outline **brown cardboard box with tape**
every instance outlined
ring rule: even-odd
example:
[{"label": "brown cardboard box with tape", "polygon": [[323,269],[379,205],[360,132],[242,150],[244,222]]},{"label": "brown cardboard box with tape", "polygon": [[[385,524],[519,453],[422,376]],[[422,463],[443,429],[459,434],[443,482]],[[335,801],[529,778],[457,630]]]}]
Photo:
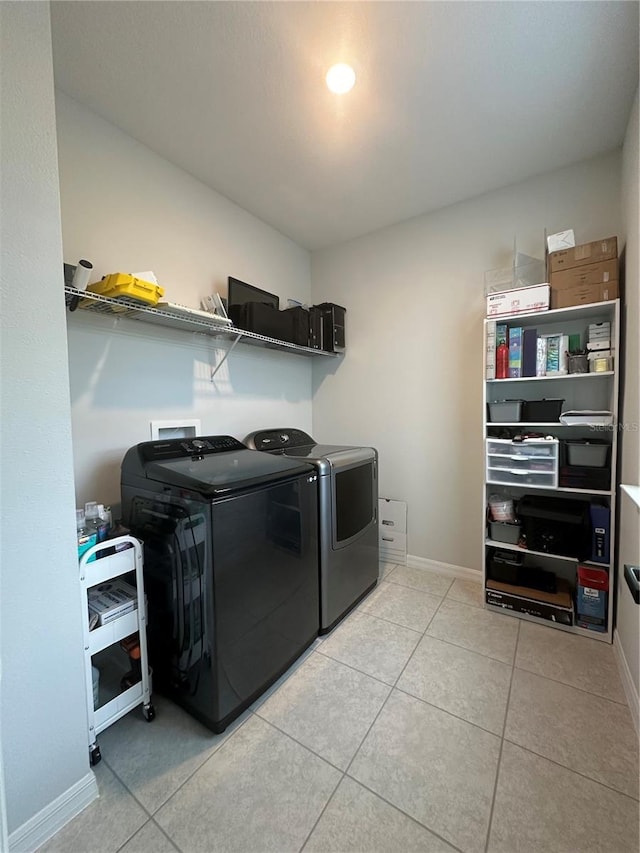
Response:
[{"label": "brown cardboard box with tape", "polygon": [[592,264],[617,258],[618,253],[616,236],[583,244],[574,247],[551,253],[548,257],[548,268],[550,274],[563,270]]},{"label": "brown cardboard box with tape", "polygon": [[619,294],[618,273],[618,260],[614,258],[605,261],[564,269],[550,273],[551,295],[551,308],[561,308],[592,303],[618,298]]},{"label": "brown cardboard box with tape", "polygon": [[609,260],[573,268],[565,269],[555,272],[551,272],[549,280],[552,288],[557,290],[579,286],[605,284],[619,281],[617,258]]},{"label": "brown cardboard box with tape", "polygon": [[567,308],[572,306],[588,304],[611,300],[619,298],[619,288],[617,280],[603,284],[579,284],[561,289],[551,288],[551,309]]}]

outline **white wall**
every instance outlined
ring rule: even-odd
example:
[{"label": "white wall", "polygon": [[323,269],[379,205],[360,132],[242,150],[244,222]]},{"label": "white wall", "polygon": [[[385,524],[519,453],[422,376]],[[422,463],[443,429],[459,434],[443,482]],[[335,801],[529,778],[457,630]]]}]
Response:
[{"label": "white wall", "polygon": [[75,535],[69,396],[62,272],[62,260],[49,11],[46,3],[1,3],[0,7],[2,72],[2,354],[1,532],[2,590],[0,601],[2,661],[1,726],[9,832],[14,833],[89,773],[80,602]]},{"label": "white wall", "polygon": [[[624,249],[625,261],[625,309],[626,323],[623,401],[623,421],[636,425],[640,424],[640,354],[639,337],[640,311],[639,220],[639,131],[638,93],[637,93],[625,136],[622,160],[622,213],[626,244]],[[635,484],[640,484],[640,439],[638,433],[632,430],[623,430],[622,438],[621,482]]]},{"label": "white wall", "polygon": [[508,265],[515,235],[520,251],[542,258],[544,232],[573,227],[580,242],[620,233],[620,154],[612,154],[517,184],[312,255],[312,301],[329,300],[347,307],[347,356],[338,370],[330,374],[322,363],[314,365],[313,432],[319,440],[376,445],[380,453],[380,493],[385,497],[408,500],[408,554],[473,569],[481,568],[482,398],[482,336],[484,271]]},{"label": "white wall", "polygon": [[[621,432],[622,451],[621,468],[621,482],[640,486],[640,434],[638,430],[640,423],[640,352],[638,342],[640,323],[639,208],[638,202],[639,172],[639,130],[638,94],[636,99],[629,121],[623,150],[622,169],[622,192],[624,227],[626,234],[626,272],[625,276],[627,329],[625,353],[625,373],[622,421],[627,428]],[[636,723],[638,719],[637,700],[640,689],[640,608],[635,604],[623,576],[624,563],[640,564],[640,512],[628,496],[622,495],[620,501],[620,545],[618,565],[618,581],[617,640],[621,646],[635,691],[636,699]]]},{"label": "white wall", "polygon": [[[152,268],[170,300],[199,308],[201,298],[216,289],[224,295],[229,274],[277,294],[285,308],[287,297],[307,302],[310,295],[310,260],[308,252],[58,91],[56,98],[64,254],[67,264],[87,257],[95,266],[94,281],[110,271],[138,272]],[[303,357],[239,345],[211,383],[211,369],[224,351],[195,343],[191,335],[156,329],[137,323],[127,334],[111,333],[112,324],[89,320],[79,312],[69,320],[69,358],[72,402],[74,459],[78,503],[93,499],[108,503],[119,502],[120,461],[127,447],[150,438],[149,421],[177,417],[199,417],[204,434],[229,433],[241,439],[251,430],[273,426],[311,427],[311,364]]]}]

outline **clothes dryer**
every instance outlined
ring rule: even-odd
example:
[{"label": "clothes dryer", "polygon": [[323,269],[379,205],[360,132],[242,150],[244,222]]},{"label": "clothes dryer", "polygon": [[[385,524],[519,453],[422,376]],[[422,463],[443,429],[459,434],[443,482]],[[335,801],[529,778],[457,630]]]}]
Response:
[{"label": "clothes dryer", "polygon": [[314,465],[318,475],[319,501],[320,634],[328,633],[376,584],[379,574],[379,555],[377,521],[378,483],[378,455],[375,448],[317,444],[307,433],[297,429],[281,428],[256,431],[245,437],[245,443],[252,448]]}]

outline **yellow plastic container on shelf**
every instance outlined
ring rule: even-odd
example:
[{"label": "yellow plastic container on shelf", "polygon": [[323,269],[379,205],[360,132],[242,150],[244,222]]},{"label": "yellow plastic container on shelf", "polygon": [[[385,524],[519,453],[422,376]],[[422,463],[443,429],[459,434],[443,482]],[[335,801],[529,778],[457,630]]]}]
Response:
[{"label": "yellow plastic container on shelf", "polygon": [[126,273],[117,272],[104,276],[100,281],[87,286],[87,291],[113,298],[124,298],[137,301],[154,307],[164,294],[164,289],[157,284],[140,279]]}]

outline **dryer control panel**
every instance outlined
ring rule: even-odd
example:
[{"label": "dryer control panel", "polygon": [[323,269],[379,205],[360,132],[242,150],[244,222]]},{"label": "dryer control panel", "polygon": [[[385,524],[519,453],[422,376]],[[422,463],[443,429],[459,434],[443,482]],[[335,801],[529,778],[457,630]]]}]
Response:
[{"label": "dryer control panel", "polygon": [[264,430],[254,433],[249,437],[248,444],[256,450],[267,451],[282,451],[289,448],[305,446],[314,444],[313,439],[302,430],[284,428],[275,430]]}]

